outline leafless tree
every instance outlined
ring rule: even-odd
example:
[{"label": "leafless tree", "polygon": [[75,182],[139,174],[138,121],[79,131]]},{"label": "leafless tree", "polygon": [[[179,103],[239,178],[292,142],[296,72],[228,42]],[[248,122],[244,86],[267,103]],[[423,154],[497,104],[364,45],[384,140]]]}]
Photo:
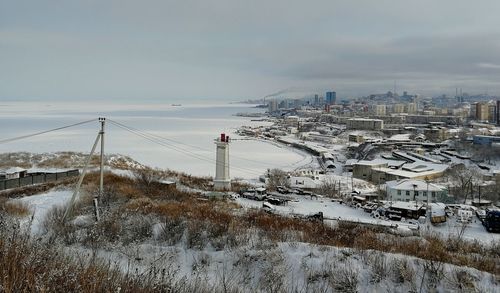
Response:
[{"label": "leafless tree", "polygon": [[338,196],[339,193],[338,186],[337,182],[331,179],[325,179],[319,187],[318,186],[317,193],[318,193],[327,197],[334,197]]},{"label": "leafless tree", "polygon": [[466,201],[469,195],[472,197],[472,190],[473,186],[478,182],[480,178],[480,174],[474,169],[466,167],[464,164],[458,164],[451,167],[447,172],[448,177],[450,181],[454,182],[455,187],[454,194],[456,196],[461,197]]},{"label": "leafless tree", "polygon": [[288,175],[285,171],[278,169],[270,169],[272,170],[268,170],[268,177],[269,179],[267,185],[267,189],[270,190],[276,190],[277,186],[282,186],[289,187],[290,183],[288,179]]}]

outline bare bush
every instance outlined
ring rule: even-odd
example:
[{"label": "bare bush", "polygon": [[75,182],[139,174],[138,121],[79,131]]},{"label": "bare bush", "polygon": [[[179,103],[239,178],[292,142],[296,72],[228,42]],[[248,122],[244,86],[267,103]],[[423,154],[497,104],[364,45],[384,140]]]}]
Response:
[{"label": "bare bush", "polygon": [[340,194],[339,188],[337,182],[331,179],[327,180],[324,180],[316,191],[318,193],[327,197],[336,197]]},{"label": "bare bush", "polygon": [[384,255],[381,253],[377,253],[370,255],[369,262],[369,264],[371,268],[371,277],[370,282],[373,283],[378,283],[387,278],[389,274],[390,270]]},{"label": "bare bush", "polygon": [[157,239],[165,241],[169,245],[174,245],[180,242],[184,234],[186,229],[186,225],[185,221],[181,218],[174,218],[166,217],[160,227],[160,232]]},{"label": "bare bush", "polygon": [[126,245],[132,243],[136,243],[141,242],[152,237],[153,233],[153,225],[156,221],[155,217],[148,215],[138,215],[133,214],[125,216],[125,219],[119,219],[121,222],[121,242]]},{"label": "bare bush", "polygon": [[203,249],[208,241],[207,236],[206,228],[203,222],[198,220],[192,220],[188,222],[187,227],[187,244],[188,248],[190,248]]},{"label": "bare bush", "polygon": [[115,213],[108,213],[103,215],[102,214],[100,221],[96,222],[93,226],[87,227],[85,230],[85,237],[83,243],[87,246],[96,249],[109,244],[117,242],[120,240],[121,231],[122,227],[119,220],[119,215]]},{"label": "bare bush", "polygon": [[48,211],[45,216],[42,220],[40,226],[40,233],[48,235],[49,242],[54,242],[55,240],[60,239],[66,244],[70,245],[75,243],[79,240],[76,233],[76,227],[69,222],[64,220],[64,215],[66,211],[67,207],[65,206],[55,206]]},{"label": "bare bush", "polygon": [[424,279],[428,280],[427,281],[426,285],[429,291],[430,290],[435,289],[444,277],[444,265],[443,263],[439,261],[429,260],[424,260],[423,263],[423,273],[420,288],[422,288]]},{"label": "bare bush", "polygon": [[407,282],[413,285],[415,284],[415,271],[408,261],[409,260],[403,259],[395,259],[392,263],[391,267],[394,278],[394,281],[398,283],[403,283]]},{"label": "bare bush", "polygon": [[347,263],[342,266],[334,267],[332,269],[333,273],[330,277],[329,282],[332,288],[337,291],[340,292],[352,293],[357,292],[358,282],[359,282],[358,277],[359,272],[352,263]]},{"label": "bare bush", "polygon": [[449,275],[446,279],[450,287],[459,292],[475,292],[476,288],[475,283],[477,282],[477,278],[467,271],[463,269],[453,269]]},{"label": "bare bush", "polygon": [[262,264],[262,268],[261,277],[259,281],[259,285],[261,289],[267,292],[280,292],[284,291],[285,282],[284,280],[286,272],[286,267],[284,263],[284,259],[281,251],[274,250],[270,250],[265,252],[264,257],[265,262]]},{"label": "bare bush", "polygon": [[[136,273],[123,274],[116,265],[111,262],[97,258],[80,258],[67,256],[56,246],[30,240],[29,235],[21,233],[19,229],[11,231],[8,235],[3,228],[0,232],[0,272],[0,291],[8,293],[19,292],[132,292],[136,293],[149,292],[212,292],[206,281],[198,284],[184,280],[178,280],[172,276],[168,265],[162,268],[152,266],[142,274]],[[10,239],[4,242],[3,239]]]},{"label": "bare bush", "polygon": [[163,177],[163,174],[161,170],[148,168],[142,167],[144,168],[137,168],[132,171],[135,179],[141,189],[146,192],[150,192],[157,184]]},{"label": "bare bush", "polygon": [[21,217],[27,216],[30,212],[28,205],[20,201],[14,200],[9,200],[2,198],[0,200],[0,212],[3,212],[8,214],[12,216],[16,216]]}]

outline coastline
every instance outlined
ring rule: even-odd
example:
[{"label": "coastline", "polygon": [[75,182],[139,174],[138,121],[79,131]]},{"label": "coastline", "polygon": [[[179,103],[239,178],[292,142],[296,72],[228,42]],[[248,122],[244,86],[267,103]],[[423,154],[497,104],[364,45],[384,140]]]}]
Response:
[{"label": "coastline", "polygon": [[[106,152],[127,155],[143,164],[164,169],[170,169],[198,176],[213,176],[215,172],[215,147],[212,140],[222,132],[228,133],[234,138],[242,138],[235,133],[236,129],[244,125],[265,125],[270,122],[251,121],[251,118],[233,116],[236,112],[263,111],[250,105],[224,104],[202,105],[188,104],[172,107],[171,103],[160,105],[144,105],[138,108],[134,105],[118,104],[105,105],[99,112],[89,111],[96,105],[81,103],[63,103],[56,106],[43,102],[21,102],[5,102],[5,107],[0,108],[0,123],[11,126],[4,130],[4,138],[15,137],[99,117],[108,117],[124,124],[170,140],[163,141],[172,149],[145,141],[142,137],[133,136],[111,125],[106,125]],[[304,154],[264,140],[234,141],[231,147],[230,154],[234,156],[232,163],[231,177],[250,179],[256,178],[270,168],[280,168],[288,166],[296,166],[298,162],[304,161]],[[39,136],[30,141],[22,141],[0,145],[0,152],[21,152],[50,153],[60,151],[74,151],[88,153],[98,130],[98,123]],[[181,149],[189,153],[189,155],[179,152],[173,148]],[[260,163],[238,159],[238,157],[251,159]]]}]

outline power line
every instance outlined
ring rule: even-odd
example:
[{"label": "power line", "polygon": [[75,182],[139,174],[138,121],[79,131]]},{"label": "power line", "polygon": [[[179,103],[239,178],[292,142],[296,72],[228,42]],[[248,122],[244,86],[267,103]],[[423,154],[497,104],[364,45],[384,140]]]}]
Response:
[{"label": "power line", "polygon": [[73,124],[52,129],[35,133],[16,137],[11,138],[2,140],[0,140],[0,144],[8,143],[11,142],[28,138],[48,133],[68,128],[77,126],[96,121],[98,119],[93,119],[89,120]]},{"label": "power line", "polygon": [[[197,146],[196,146],[181,142],[151,133],[145,132],[133,127],[127,126],[123,124],[116,121],[113,121],[113,122],[121,125],[135,131],[145,133],[149,136],[156,138],[160,140],[165,140],[176,144],[185,146],[204,151],[211,152],[211,150]],[[233,154],[232,157],[237,159],[246,161],[262,165],[263,166],[269,167],[269,163],[261,161],[250,159],[243,157],[238,156]],[[290,165],[288,164],[284,165],[278,167],[286,167]],[[112,120],[107,119],[111,122]],[[238,140],[243,140],[241,139],[235,139]],[[245,140],[249,140],[251,139],[247,139]]]},{"label": "power line", "polygon": [[[118,127],[131,133],[141,137],[149,141],[172,150],[182,153],[186,155],[194,158],[200,160],[210,163],[217,163],[217,161],[207,157],[202,156],[186,150],[180,148],[174,145],[164,142],[152,135],[148,133],[128,126],[113,120],[108,119],[109,122]],[[253,170],[240,167],[233,166],[232,168],[259,176],[262,174]]]},{"label": "power line", "polygon": [[[161,141],[150,136],[148,133],[133,129],[127,126],[112,120],[107,120],[114,125],[125,130],[130,132],[145,139],[149,141],[170,149],[184,154],[191,157],[210,163],[217,163],[217,161],[210,158],[199,155],[179,148],[175,146]],[[235,169],[256,175],[262,175],[253,170],[240,167],[233,166],[233,169]]]}]

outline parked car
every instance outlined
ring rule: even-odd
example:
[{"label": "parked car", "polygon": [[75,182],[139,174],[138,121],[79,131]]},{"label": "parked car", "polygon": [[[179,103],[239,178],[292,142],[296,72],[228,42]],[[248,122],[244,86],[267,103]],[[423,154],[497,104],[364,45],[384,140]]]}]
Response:
[{"label": "parked car", "polygon": [[366,204],[362,207],[364,212],[370,213],[374,210],[377,209],[378,205],[375,203],[368,203]]},{"label": "parked car", "polygon": [[486,218],[487,212],[486,210],[481,209],[477,209],[476,211],[476,215],[481,221],[481,222]]},{"label": "parked car", "polygon": [[380,218],[384,218],[386,213],[386,209],[383,207],[378,207],[378,208],[371,212],[371,216],[378,219]]},{"label": "parked car", "polygon": [[271,204],[267,202],[263,202],[263,206],[261,207],[265,210],[264,211],[272,213],[272,212],[276,211],[276,208]]},{"label": "parked car", "polygon": [[277,186],[277,191],[282,194],[285,194],[292,193],[290,189],[284,186]]},{"label": "parked car", "polygon": [[500,232],[500,210],[488,210],[484,219],[482,223],[488,232]]},{"label": "parked car", "polygon": [[228,198],[232,200],[235,200],[239,198],[240,197],[238,193],[232,192],[228,194]]},{"label": "parked car", "polygon": [[390,220],[397,221],[401,221],[402,219],[402,215],[401,211],[391,210],[393,209],[387,209],[386,212],[385,216]]}]

